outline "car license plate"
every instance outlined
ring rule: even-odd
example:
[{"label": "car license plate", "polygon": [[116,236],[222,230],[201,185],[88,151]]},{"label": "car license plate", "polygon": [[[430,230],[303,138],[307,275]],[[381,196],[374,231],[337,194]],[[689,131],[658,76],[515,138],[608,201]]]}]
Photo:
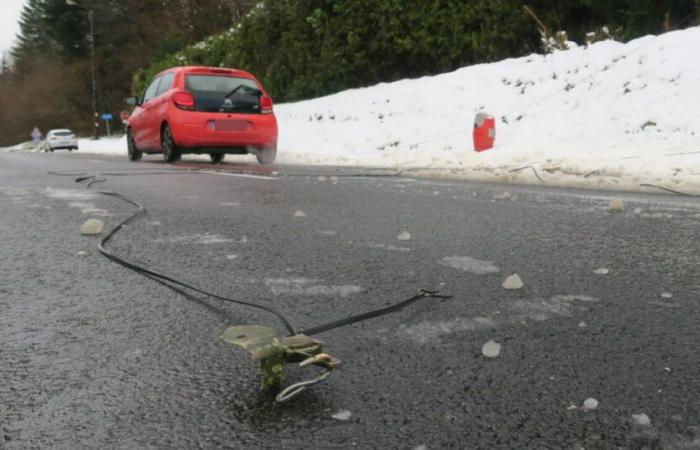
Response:
[{"label": "car license plate", "polygon": [[248,125],[247,121],[241,120],[216,120],[213,128],[217,131],[242,131],[247,129]]}]

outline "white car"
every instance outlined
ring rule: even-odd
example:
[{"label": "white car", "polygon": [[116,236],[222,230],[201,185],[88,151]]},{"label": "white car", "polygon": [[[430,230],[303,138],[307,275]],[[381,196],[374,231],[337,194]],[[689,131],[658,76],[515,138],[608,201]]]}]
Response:
[{"label": "white car", "polygon": [[55,129],[49,131],[46,136],[46,139],[43,144],[43,150],[46,152],[52,152],[59,149],[78,150],[78,140],[72,131],[68,129]]}]

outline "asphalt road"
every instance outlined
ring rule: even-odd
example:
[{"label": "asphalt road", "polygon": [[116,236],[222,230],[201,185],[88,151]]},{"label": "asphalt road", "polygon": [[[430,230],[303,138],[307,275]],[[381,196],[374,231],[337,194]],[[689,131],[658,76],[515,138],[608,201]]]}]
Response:
[{"label": "asphalt road", "polygon": [[[700,200],[691,198],[421,179],[374,170],[225,164],[217,166],[190,161],[169,167],[154,157],[140,163],[75,154],[14,154],[0,154],[0,269],[0,448],[33,448],[484,448],[590,449],[601,448],[700,448]],[[258,392],[259,372],[244,351],[218,340],[220,333],[233,324],[281,325],[267,313],[203,298],[191,299],[111,262],[97,251],[98,238],[81,236],[78,229],[87,218],[102,218],[109,229],[135,211],[119,199],[98,195],[96,189],[117,191],[143,204],[149,213],[116,235],[110,247],[117,255],[220,294],[252,302],[266,302],[282,310],[301,329],[405,299],[424,287],[455,296],[450,300],[425,299],[403,311],[318,335],[344,364],[326,381],[284,405]],[[73,180],[79,173],[108,175],[90,191]],[[481,347],[490,339],[502,345],[498,358],[484,358]],[[518,273],[525,287],[506,291],[501,284],[510,273]],[[614,197],[624,200],[624,212],[610,213],[608,207]],[[592,397],[599,402],[596,410],[585,410],[582,403]],[[292,382],[310,374],[292,368]],[[342,410],[352,413],[346,421],[331,417]],[[48,175],[48,171],[72,171],[72,176]],[[228,173],[200,173],[211,168]],[[407,231],[411,240],[397,239]]]}]

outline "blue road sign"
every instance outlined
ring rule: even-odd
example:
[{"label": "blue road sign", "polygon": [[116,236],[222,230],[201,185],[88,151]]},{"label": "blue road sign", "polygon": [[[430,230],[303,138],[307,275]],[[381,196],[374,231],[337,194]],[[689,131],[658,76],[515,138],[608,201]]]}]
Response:
[{"label": "blue road sign", "polygon": [[101,115],[101,119],[106,121],[110,121],[113,120],[113,115],[110,113],[104,113]]}]

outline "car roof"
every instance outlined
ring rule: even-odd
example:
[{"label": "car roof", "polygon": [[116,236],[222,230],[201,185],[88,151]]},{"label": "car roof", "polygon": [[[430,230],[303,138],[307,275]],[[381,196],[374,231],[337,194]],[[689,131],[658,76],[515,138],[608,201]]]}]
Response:
[{"label": "car roof", "polygon": [[65,129],[53,129],[48,132],[48,133],[63,132],[67,132],[72,133],[72,130],[64,128]]},{"label": "car roof", "polygon": [[175,71],[181,72],[187,74],[220,75],[224,75],[255,79],[253,75],[247,71],[233,68],[198,66],[184,66],[180,67],[176,67],[164,70],[156,76],[162,75],[168,72]]}]

